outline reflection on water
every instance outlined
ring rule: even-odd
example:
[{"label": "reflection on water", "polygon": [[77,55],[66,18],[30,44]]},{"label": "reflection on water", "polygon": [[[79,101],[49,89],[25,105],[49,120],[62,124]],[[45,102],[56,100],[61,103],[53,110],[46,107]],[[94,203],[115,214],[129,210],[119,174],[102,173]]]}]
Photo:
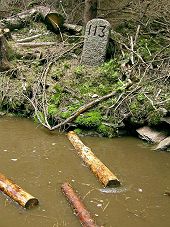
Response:
[{"label": "reflection on water", "polygon": [[85,204],[96,220],[98,224],[108,227],[112,226],[131,227],[170,227],[170,217],[169,213],[170,205],[170,197],[164,195],[164,191],[170,191],[170,178],[169,174],[170,158],[170,154],[161,152],[152,151],[149,146],[145,146],[142,141],[131,137],[111,139],[102,138],[82,137],[82,141],[93,150],[96,155],[114,172],[121,181],[123,187],[107,191],[111,189],[102,189],[101,185],[77,155],[72,146],[65,135],[57,132],[50,132],[36,125],[29,120],[21,119],[0,118],[0,172],[12,179],[25,190],[38,198],[41,204],[34,209],[28,211],[20,207],[0,192],[0,216],[1,222],[0,227],[31,227],[52,227],[63,226],[76,227],[81,226],[74,215],[60,189],[62,183],[66,181],[70,182],[73,188],[77,190],[83,199]]}]

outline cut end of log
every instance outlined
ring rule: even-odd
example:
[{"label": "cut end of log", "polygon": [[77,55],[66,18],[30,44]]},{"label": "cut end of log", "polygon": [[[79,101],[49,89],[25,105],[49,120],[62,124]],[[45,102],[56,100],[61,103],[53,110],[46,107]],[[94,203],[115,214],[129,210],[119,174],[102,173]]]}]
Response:
[{"label": "cut end of log", "polygon": [[39,203],[38,199],[34,198],[29,199],[26,203],[25,206],[26,209],[30,209],[38,205]]},{"label": "cut end of log", "polygon": [[45,24],[46,24],[48,29],[53,31],[58,32],[60,27],[62,27],[64,23],[64,18],[61,14],[55,13],[50,13],[46,15],[45,20]]},{"label": "cut end of log", "polygon": [[119,180],[117,179],[113,179],[115,180],[109,180],[106,186],[106,187],[110,187],[110,188],[114,187],[118,187],[122,185],[121,184]]}]

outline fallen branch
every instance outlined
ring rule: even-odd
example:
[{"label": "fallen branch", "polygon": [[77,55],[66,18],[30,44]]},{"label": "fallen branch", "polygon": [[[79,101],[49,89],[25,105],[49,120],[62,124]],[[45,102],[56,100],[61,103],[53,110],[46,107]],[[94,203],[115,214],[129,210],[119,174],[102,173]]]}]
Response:
[{"label": "fallen branch", "polygon": [[32,41],[42,36],[48,35],[50,33],[46,33],[44,34],[38,34],[30,37],[26,37],[26,38],[15,41],[18,43],[24,43]]},{"label": "fallen branch", "polygon": [[31,195],[26,192],[21,188],[13,182],[5,177],[4,175],[0,173],[0,190],[4,193],[10,197],[20,205],[24,207],[25,208],[31,208],[39,204],[38,199],[37,199]]},{"label": "fallen branch", "polygon": [[78,152],[79,155],[88,166],[91,170],[98,178],[99,180],[105,187],[120,186],[120,182],[116,176],[97,158],[93,153],[89,147],[85,146],[76,134],[75,132],[71,131],[68,133],[68,137],[70,141],[74,147]]},{"label": "fallen branch", "polygon": [[69,202],[74,209],[76,215],[79,219],[82,225],[82,226],[87,227],[96,227],[98,226],[92,218],[90,214],[87,210],[84,205],[80,199],[74,191],[70,184],[66,182],[61,187],[62,190],[64,194],[67,198]]},{"label": "fallen branch", "polygon": [[29,43],[25,42],[27,43],[17,43],[17,45],[24,47],[33,47],[48,46],[53,46],[58,44],[55,42],[36,42],[38,43],[34,42],[27,42]]},{"label": "fallen branch", "polygon": [[[118,93],[118,91],[114,91],[110,93],[97,99],[96,99],[93,101],[81,107],[76,111],[68,118],[63,122],[62,122],[55,126],[50,129],[53,130],[54,130],[59,128],[73,121],[74,120],[81,114],[93,107],[101,102],[102,102],[114,96]],[[129,87],[130,86],[132,85],[128,83],[125,85],[125,89]]]}]

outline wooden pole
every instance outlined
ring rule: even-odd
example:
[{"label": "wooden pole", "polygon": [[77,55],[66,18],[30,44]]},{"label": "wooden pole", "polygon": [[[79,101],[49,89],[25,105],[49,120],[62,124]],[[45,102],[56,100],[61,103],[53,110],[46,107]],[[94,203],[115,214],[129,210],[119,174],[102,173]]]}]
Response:
[{"label": "wooden pole", "polygon": [[87,164],[93,173],[97,176],[100,181],[105,187],[120,186],[120,182],[116,176],[97,158],[93,153],[89,147],[85,146],[76,134],[75,132],[71,131],[68,133],[68,137],[70,141],[74,147],[78,152],[78,153],[82,158],[85,163],[86,164]]},{"label": "wooden pole", "polygon": [[2,174],[0,172],[0,190],[11,198],[15,201],[20,205],[25,208],[29,209],[39,204],[39,203],[38,199],[37,199],[28,193],[23,190],[22,188],[15,184],[12,180],[8,179]]},{"label": "wooden pole", "polygon": [[92,218],[90,214],[87,210],[84,205],[80,199],[74,191],[70,184],[66,182],[61,187],[62,190],[64,194],[67,198],[72,207],[74,208],[76,215],[79,219],[82,225],[82,226],[87,227],[97,227],[97,225],[93,219]]}]

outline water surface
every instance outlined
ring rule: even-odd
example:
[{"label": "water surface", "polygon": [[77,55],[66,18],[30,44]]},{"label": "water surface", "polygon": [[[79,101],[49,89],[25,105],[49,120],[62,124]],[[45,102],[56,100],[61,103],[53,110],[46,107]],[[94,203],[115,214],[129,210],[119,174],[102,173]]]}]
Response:
[{"label": "water surface", "polygon": [[115,173],[122,183],[122,188],[118,190],[107,191],[103,189],[102,185],[98,182],[96,178],[83,163],[68,140],[66,134],[57,132],[50,132],[43,128],[39,127],[31,121],[26,119],[4,118],[0,118],[0,172],[13,180],[25,190],[39,199],[41,205],[31,210],[26,210],[7,198],[4,194],[0,193],[0,227],[52,227],[63,226],[76,227],[81,226],[78,221],[60,189],[62,183],[66,181],[70,182],[75,189],[79,192],[89,210],[96,220],[98,224],[108,227],[161,227],[170,227],[170,197],[163,195],[165,191],[170,191],[170,177],[169,173],[170,165],[170,153],[156,152],[152,150],[150,146],[135,138],[128,137],[111,139],[91,137],[81,137],[82,141],[93,150],[96,155]]}]

